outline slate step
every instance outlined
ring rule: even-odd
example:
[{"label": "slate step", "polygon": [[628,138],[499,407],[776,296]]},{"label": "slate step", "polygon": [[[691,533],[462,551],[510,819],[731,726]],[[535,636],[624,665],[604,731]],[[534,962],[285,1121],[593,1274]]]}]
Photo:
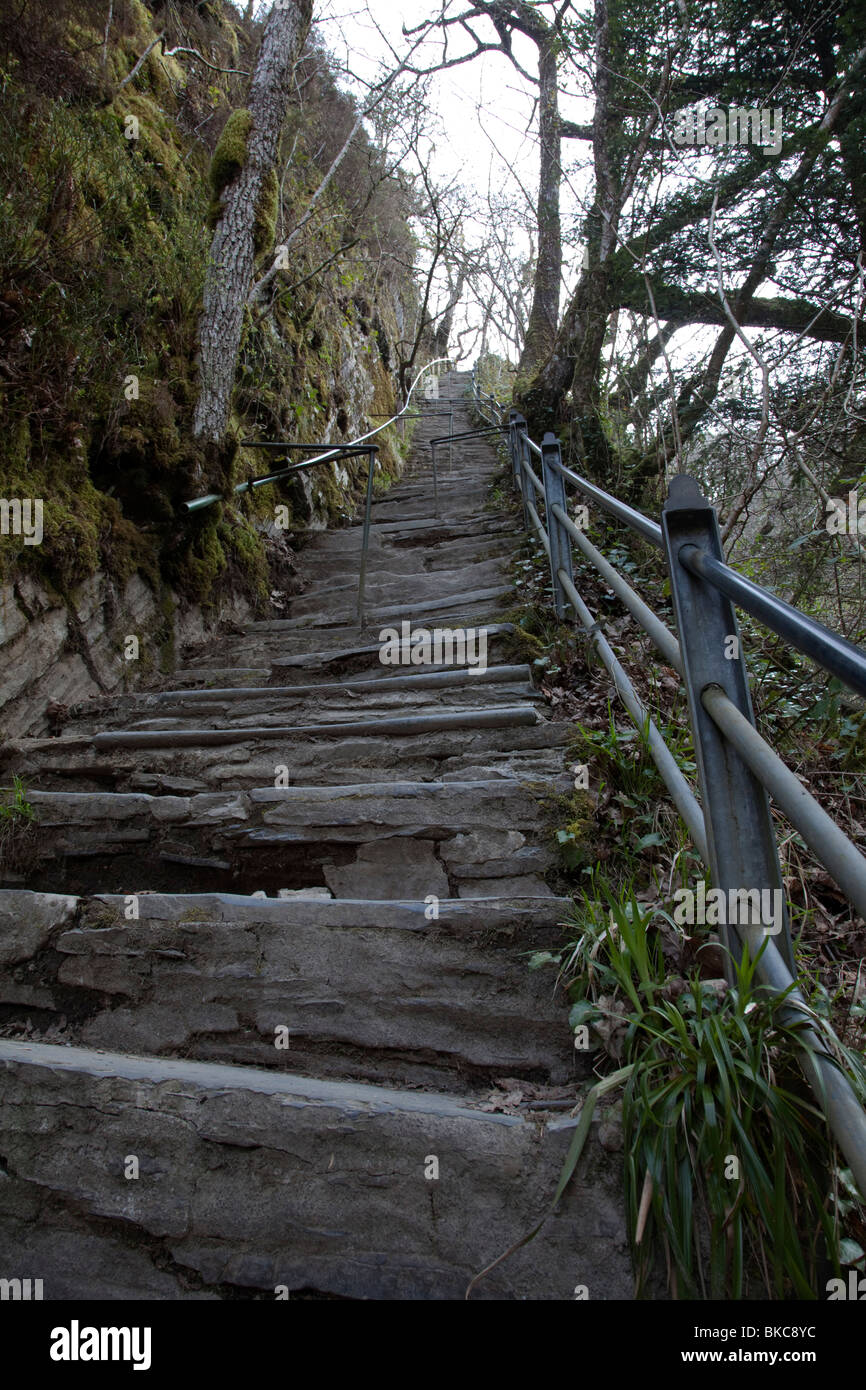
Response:
[{"label": "slate step", "polygon": [[[105,1267],[117,1271],[109,1297],[182,1296],[184,1270],[212,1285],[229,1284],[273,1294],[278,1286],[375,1299],[463,1299],[469,1280],[529,1230],[550,1202],[576,1121],[567,1118],[544,1124],[471,1109],[452,1096],[314,1079],[249,1068],[0,1040],[0,1145],[5,1169],[0,1194],[5,1259],[9,1268],[31,1269],[36,1253],[48,1300],[66,1295],[74,1272],[74,1298],[89,1298],[105,1288]],[[593,1136],[573,1184],[539,1236],[482,1279],[473,1298],[572,1299],[575,1286],[583,1283],[592,1299],[630,1298],[632,1286],[620,1192]],[[127,1179],[129,1155],[138,1159],[138,1179]],[[120,1243],[136,1252],[124,1261],[116,1257]]]},{"label": "slate step", "polygon": [[299,741],[289,738],[284,743],[245,737],[238,745],[195,748],[117,748],[96,754],[89,736],[9,741],[0,752],[0,773],[21,775],[28,786],[62,789],[75,782],[79,789],[187,793],[250,788],[274,783],[277,767],[287,768],[290,784],[336,785],[350,781],[376,782],[387,774],[406,780],[483,780],[500,776],[522,779],[541,795],[548,794],[548,780],[563,773],[565,751],[573,735],[569,724],[544,722],[509,729],[505,738],[500,728],[452,728],[420,738],[409,735],[401,737],[329,736]]},{"label": "slate step", "polygon": [[287,714],[300,726],[319,718],[319,722],[353,721],[363,705],[365,719],[404,713],[420,713],[465,707],[478,708],[478,686],[483,687],[485,701],[514,706],[517,700],[539,702],[544,698],[532,685],[529,667],[472,667],[430,672],[391,666],[393,674],[384,678],[290,686],[269,685],[168,691],[95,700],[73,708],[63,728],[75,737],[125,727],[132,729],[183,727],[183,720],[218,720],[221,725],[285,723]]},{"label": "slate step", "polygon": [[[382,646],[378,628],[360,633],[356,626],[342,633],[317,635],[317,649],[311,651],[297,632],[288,635],[280,632],[250,633],[224,641],[206,655],[191,657],[186,665],[172,677],[173,684],[204,683],[212,682],[221,685],[246,684],[249,675],[278,684],[298,680],[310,681],[323,677],[332,680],[338,677],[363,674],[373,677],[385,677],[393,673],[379,659]],[[516,641],[514,625],[483,623],[476,628],[476,642],[485,641],[489,661],[498,656],[505,662],[508,648]],[[261,658],[264,652],[272,653],[268,667],[239,666],[240,653],[248,649]],[[455,669],[453,663],[425,666],[426,673]],[[234,680],[230,674],[235,669],[243,671],[246,678]],[[215,651],[221,651],[226,664],[216,664]],[[402,628],[397,624],[398,637],[402,637]]]},{"label": "slate step", "polygon": [[[318,841],[324,838],[355,843],[395,832],[407,837],[443,841],[483,830],[542,825],[544,813],[539,803],[518,780],[504,778],[480,781],[359,783],[351,785],[272,786],[212,794],[153,796],[142,793],[28,791],[28,798],[35,815],[35,833],[42,849],[51,842],[66,854],[92,842],[102,847],[150,837],[169,827],[174,836],[184,831],[221,834],[237,840],[252,833],[291,830],[283,839]],[[566,774],[551,794],[570,785]]]},{"label": "slate step", "polygon": [[[417,625],[463,627],[474,620],[473,607],[477,608],[482,623],[488,623],[491,606],[495,607],[498,600],[514,597],[510,585],[495,585],[491,587],[468,591],[464,588],[450,595],[432,595],[416,599],[410,594],[403,603],[377,607],[368,604],[365,612],[366,628],[409,621]],[[355,613],[353,609],[342,614],[328,615],[314,621],[307,615],[297,618],[263,620],[250,625],[247,631],[251,633],[276,633],[288,635],[309,629],[352,627],[355,621]]]},{"label": "slate step", "polygon": [[160,704],[170,704],[180,697],[193,703],[200,700],[227,699],[245,701],[250,698],[281,697],[301,698],[310,695],[327,696],[349,692],[377,698],[383,691],[412,692],[416,690],[458,688],[476,685],[514,685],[531,686],[531,669],[525,665],[464,667],[439,669],[435,671],[388,667],[378,679],[370,677],[306,685],[271,685],[264,687],[219,688],[196,692],[164,691],[158,693],[155,700]]},{"label": "slate step", "polygon": [[[330,900],[100,895],[86,900],[0,892],[0,923],[14,921],[0,949],[0,1000],[5,1032],[29,1030],[68,1043],[157,1055],[174,1055],[301,1072],[484,1092],[494,1075],[512,1075],[547,1084],[561,1084],[585,1073],[588,1054],[575,1054],[567,1029],[567,995],[553,992],[550,979],[523,969],[525,942],[515,942],[515,905],[508,900],[475,901],[461,919],[462,902],[394,904]],[[566,904],[538,899],[528,920],[551,936]],[[16,932],[13,914],[24,906],[35,926]]]},{"label": "slate step", "polygon": [[[427,537],[432,545],[444,543],[451,539],[478,536],[506,536],[517,549],[520,540],[515,540],[513,525],[508,519],[493,515],[478,515],[456,519],[445,519],[432,515],[432,508],[429,516],[408,521],[392,521],[374,522],[371,526],[371,543],[400,544],[402,537]],[[359,518],[343,530],[324,533],[321,544],[344,555],[343,538],[350,537],[359,548],[362,543],[363,519]],[[427,494],[432,504],[432,486]],[[422,544],[420,538],[412,544]]]},{"label": "slate step", "polygon": [[[467,564],[462,570],[451,568],[407,573],[381,572],[368,575],[365,591],[365,605],[368,612],[378,613],[397,606],[425,603],[441,608],[451,603],[464,601],[467,591],[499,597],[511,591],[506,582],[509,562],[502,558],[494,558],[481,563]],[[290,618],[308,617],[319,623],[333,613],[347,613],[353,615],[357,611],[358,593],[357,577],[311,587],[307,592],[290,600]]]},{"label": "slate step", "polygon": [[[358,627],[319,631],[316,635],[316,648],[311,651],[297,631],[278,631],[260,633],[240,640],[233,649],[235,658],[246,643],[260,654],[267,652],[271,661],[272,679],[278,681],[286,679],[282,673],[292,670],[296,671],[350,674],[365,671],[375,675],[385,675],[388,671],[379,660],[383,639],[379,636],[386,626],[392,628],[402,641],[402,619],[398,622],[374,625],[359,632]],[[518,639],[513,624],[492,622],[472,623],[476,643],[485,642],[489,660],[498,655],[505,661],[509,650]],[[466,628],[467,624],[455,618],[440,626],[456,632]],[[410,620],[410,634],[420,625],[430,629],[435,625],[415,619]],[[453,663],[426,666],[428,672],[444,669],[454,669]]]},{"label": "slate step", "polygon": [[[511,533],[498,530],[482,533],[452,527],[447,530],[396,532],[390,535],[376,535],[370,543],[368,574],[371,583],[384,579],[410,578],[417,573],[448,572],[481,561],[509,561],[519,553],[519,544]],[[299,564],[301,574],[308,585],[318,582],[333,582],[334,571],[338,566],[346,578],[341,582],[357,584],[357,575],[349,572],[347,554],[359,555],[358,544],[349,541],[358,532],[334,533],[332,545],[321,544],[301,553]]]},{"label": "slate step", "polygon": [[[435,896],[551,895],[545,878],[556,866],[549,810],[514,778],[484,781],[358,783],[350,786],[268,787],[211,794],[153,796],[141,793],[29,791],[35,819],[23,874],[25,886],[47,890],[53,885],[67,892],[115,892],[130,894],[156,887],[178,892],[185,878],[194,890],[207,885],[230,891],[301,889],[325,884],[339,897],[396,899]],[[14,883],[17,876],[5,869],[3,882]],[[558,789],[563,792],[570,779],[563,775]]]},{"label": "slate step", "polygon": [[253,739],[260,741],[277,741],[289,746],[306,740],[326,737],[377,736],[391,738],[403,735],[417,736],[452,730],[500,729],[534,725],[539,721],[536,712],[532,707],[503,705],[480,709],[471,707],[463,710],[355,720],[336,720],[330,723],[256,726],[251,724],[220,728],[204,727],[161,730],[116,730],[95,734],[90,741],[97,752],[122,748],[185,747],[199,748],[231,744]]}]

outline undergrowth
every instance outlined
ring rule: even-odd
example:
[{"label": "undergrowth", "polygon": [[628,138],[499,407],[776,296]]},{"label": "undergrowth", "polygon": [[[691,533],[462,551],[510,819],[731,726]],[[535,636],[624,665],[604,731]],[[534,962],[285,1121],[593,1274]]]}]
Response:
[{"label": "undergrowth", "polygon": [[861,1098],[866,1102],[866,1069],[862,1056],[831,1041],[816,1011],[794,1010],[785,995],[770,995],[757,984],[756,965],[747,952],[733,964],[731,985],[691,969],[684,977],[670,968],[677,930],[669,910],[641,905],[634,895],[617,894],[601,875],[574,911],[573,938],[560,967],[573,999],[571,1026],[591,1030],[620,1069],[627,1214],[639,1295],[664,1271],[670,1292],[675,1298],[824,1298],[827,1281],[845,1268],[865,1268],[866,1211],[796,1061],[808,1022],[819,1031]]},{"label": "undergrowth", "polygon": [[[841,1271],[866,1269],[866,1209],[797,1061],[811,1024],[866,1102],[864,926],[792,827],[774,810],[800,988],[805,1002],[798,1006],[761,988],[749,953],[725,966],[723,948],[709,929],[678,927],[673,908],[676,889],[710,879],[650,754],[648,721],[638,729],[612,693],[610,678],[580,630],[553,620],[548,557],[534,538],[526,540],[513,574],[524,603],[508,616],[516,629],[515,649],[530,662],[556,719],[569,721],[566,764],[594,808],[590,834],[563,818],[557,830],[561,875],[576,903],[562,949],[534,953],[531,969],[555,968],[571,999],[571,1023],[578,1044],[602,1049],[615,1067],[585,1098],[557,1195],[574,1172],[597,1102],[619,1090],[628,1220],[639,1294],[657,1291],[662,1282],[674,1298],[822,1298]],[[863,772],[866,730],[862,705],[745,619],[741,626],[759,730],[809,783],[830,814],[856,836],[866,792]],[[575,555],[575,582],[630,677],[682,772],[695,785],[696,767],[686,700],[677,673],[664,665],[595,571]],[[658,555],[639,543],[625,547],[621,533],[602,519],[591,539],[673,629],[669,585]]]}]

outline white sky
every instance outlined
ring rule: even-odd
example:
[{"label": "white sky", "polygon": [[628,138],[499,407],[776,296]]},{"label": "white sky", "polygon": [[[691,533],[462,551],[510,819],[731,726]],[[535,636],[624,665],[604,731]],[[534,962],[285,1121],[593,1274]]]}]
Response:
[{"label": "white sky", "polygon": [[[516,179],[534,204],[537,190],[537,152],[532,90],[503,54],[483,54],[472,61],[434,75],[431,95],[441,132],[431,152],[431,171],[445,182],[456,177],[463,186],[483,198],[490,186],[496,192],[508,187],[516,203],[529,207]],[[436,0],[369,0],[370,14],[352,0],[317,0],[315,21],[327,45],[365,79],[373,80],[381,60],[391,61],[377,24],[398,55],[404,55],[414,40],[402,37],[402,26],[412,27],[437,12]],[[514,52],[529,73],[537,71],[537,56],[533,43],[517,35]],[[420,67],[432,65],[440,54],[440,45],[432,42],[417,52],[414,62]],[[467,35],[452,32],[449,39],[449,54],[466,52],[472,45]],[[457,316],[456,329],[480,321],[480,313],[473,307]],[[474,27],[484,41],[496,41],[492,26],[483,20]],[[468,240],[484,241],[484,225],[469,223]],[[491,347],[505,350],[491,329]]]}]

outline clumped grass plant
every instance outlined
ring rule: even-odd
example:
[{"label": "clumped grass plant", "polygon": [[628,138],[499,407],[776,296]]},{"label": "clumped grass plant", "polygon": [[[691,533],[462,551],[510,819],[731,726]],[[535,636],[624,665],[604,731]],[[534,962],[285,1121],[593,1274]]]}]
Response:
[{"label": "clumped grass plant", "polygon": [[[593,1027],[621,1068],[592,1090],[584,1103],[564,1174],[567,1183],[583,1147],[597,1100],[621,1084],[627,1213],[639,1295],[664,1264],[669,1290],[674,1298],[818,1298],[843,1265],[862,1267],[863,1206],[796,1060],[809,1022],[827,1038],[819,1015],[795,1010],[784,995],[770,996],[760,985],[749,952],[734,963],[733,982],[669,976],[662,947],[666,928],[676,929],[668,912],[643,906],[632,893],[617,894],[599,876],[576,913],[582,930],[561,965],[576,997],[570,1022]],[[828,1048],[866,1098],[866,1071],[861,1055],[828,1041]]]},{"label": "clumped grass plant", "polygon": [[0,789],[0,875],[22,873],[31,867],[35,857],[35,810],[27,799],[25,786],[21,778],[15,775],[12,788]]}]

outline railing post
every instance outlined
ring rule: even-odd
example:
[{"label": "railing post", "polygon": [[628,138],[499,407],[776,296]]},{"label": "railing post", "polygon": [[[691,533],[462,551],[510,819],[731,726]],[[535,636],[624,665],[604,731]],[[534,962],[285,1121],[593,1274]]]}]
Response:
[{"label": "railing post", "polygon": [[438,483],[437,452],[437,444],[434,440],[431,444],[432,463],[434,490],[434,515],[438,520],[440,517]]},{"label": "railing post", "polygon": [[522,503],[524,529],[530,531],[530,519],[526,503],[530,485],[524,471],[523,462],[529,460],[528,438],[525,418],[512,408],[509,413],[509,448],[514,476],[514,482]]},{"label": "railing post", "polygon": [[520,442],[519,437],[520,425],[525,423],[522,416],[515,410],[511,408],[508,420],[509,430],[508,434],[509,448],[515,485],[522,496],[523,490],[523,482],[522,471],[519,460],[520,456],[518,451]]},{"label": "railing post", "polygon": [[[678,632],[706,827],[713,887],[724,894],[716,922],[722,942],[737,960],[742,954],[744,935],[736,931],[739,917],[743,926],[761,923],[766,934],[774,937],[781,956],[793,975],[795,968],[774,828],[765,789],[705,711],[700,697],[708,685],[718,685],[747,720],[754,725],[748,679],[735,612],[731,601],[708,582],[690,572],[678,558],[683,547],[695,544],[719,559],[724,559],[716,514],[691,476],[679,475],[672,479],[662,515],[662,530]],[[759,892],[760,918],[754,913],[755,901],[739,894]],[[732,962],[726,956],[725,967],[729,983],[733,980]],[[765,911],[772,904],[772,917]]]},{"label": "railing post", "polygon": [[555,434],[547,432],[542,443],[542,468],[545,503],[545,518],[550,544],[550,557],[556,618],[563,619],[570,607],[559,575],[560,569],[565,572],[569,580],[573,582],[571,541],[566,529],[553,513],[553,507],[557,505],[567,514],[567,503],[564,478],[552,465],[561,462],[560,444]]},{"label": "railing post", "polygon": [[361,566],[360,565],[358,600],[358,625],[361,630],[365,624],[365,616],[364,603],[370,532],[373,494],[375,459],[378,452],[378,446],[369,446],[368,451],[368,473],[365,506],[365,516],[363,528]]}]

